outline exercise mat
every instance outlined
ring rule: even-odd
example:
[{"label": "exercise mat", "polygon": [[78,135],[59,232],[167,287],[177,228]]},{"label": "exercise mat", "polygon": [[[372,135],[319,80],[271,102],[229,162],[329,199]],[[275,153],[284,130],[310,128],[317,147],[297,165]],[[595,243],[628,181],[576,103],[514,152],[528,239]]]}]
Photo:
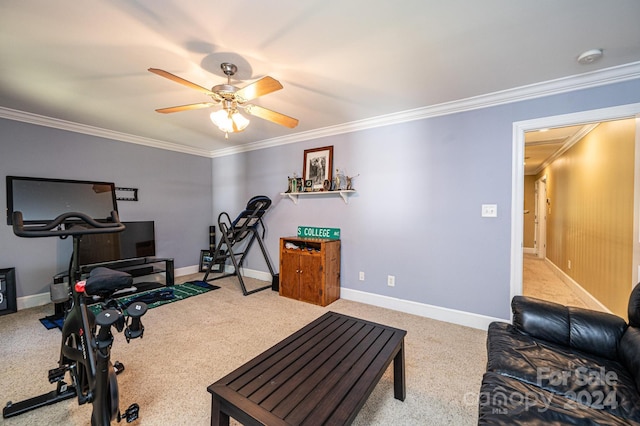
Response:
[{"label": "exercise mat", "polygon": [[[218,286],[212,285],[202,281],[191,281],[183,284],[174,285],[121,297],[117,299],[125,308],[136,301],[142,301],[146,303],[150,309],[169,303],[175,302],[221,288]],[[55,316],[48,316],[39,320],[48,329],[57,328],[61,329],[63,321],[63,319]],[[102,309],[98,303],[87,307],[95,314],[99,313]]]}]

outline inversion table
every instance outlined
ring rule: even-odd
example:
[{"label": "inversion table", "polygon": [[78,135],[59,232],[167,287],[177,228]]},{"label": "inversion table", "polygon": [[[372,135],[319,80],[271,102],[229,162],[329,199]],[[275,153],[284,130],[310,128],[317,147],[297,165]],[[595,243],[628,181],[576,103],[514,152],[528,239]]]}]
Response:
[{"label": "inversion table", "polygon": [[[262,240],[265,230],[262,218],[271,204],[271,200],[265,196],[255,196],[249,200],[244,210],[232,222],[227,212],[222,212],[218,217],[218,224],[221,234],[221,238],[216,247],[203,279],[205,281],[212,281],[231,276],[237,276],[244,296],[272,287],[270,285],[247,291],[240,270],[246,255],[256,240],[259,245],[272,278],[275,274]],[[212,268],[221,266],[221,274],[209,279]],[[225,266],[227,258],[231,260],[234,268],[233,272],[225,272]],[[248,241],[241,252],[233,251],[238,249],[246,239]],[[262,226],[262,238],[259,234],[258,225]]]}]

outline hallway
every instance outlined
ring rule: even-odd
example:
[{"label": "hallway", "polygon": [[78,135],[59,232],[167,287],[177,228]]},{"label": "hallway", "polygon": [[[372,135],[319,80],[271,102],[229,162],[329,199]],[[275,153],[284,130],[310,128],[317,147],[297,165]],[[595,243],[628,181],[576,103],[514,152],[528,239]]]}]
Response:
[{"label": "hallway", "polygon": [[567,283],[560,278],[548,261],[539,258],[532,254],[523,254],[523,294],[527,296],[531,296],[565,305],[597,310],[607,312],[608,311],[584,294],[572,284]]}]

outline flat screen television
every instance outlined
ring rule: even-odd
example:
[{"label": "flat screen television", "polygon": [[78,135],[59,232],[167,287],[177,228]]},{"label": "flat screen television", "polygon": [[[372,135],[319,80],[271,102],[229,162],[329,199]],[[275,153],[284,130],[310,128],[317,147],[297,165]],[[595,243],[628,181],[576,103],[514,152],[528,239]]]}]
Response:
[{"label": "flat screen television", "polygon": [[122,222],[125,226],[125,230],[119,233],[101,234],[92,234],[83,236],[79,246],[79,264],[84,265],[135,258],[155,256],[155,242],[154,221],[135,221],[133,222]]},{"label": "flat screen television", "polygon": [[108,182],[55,179],[28,177],[6,176],[7,207],[7,224],[12,226],[14,210],[22,212],[24,224],[45,224],[52,221],[61,214],[71,212],[82,212],[99,221],[109,220],[112,211],[117,211],[117,204],[114,183]]}]

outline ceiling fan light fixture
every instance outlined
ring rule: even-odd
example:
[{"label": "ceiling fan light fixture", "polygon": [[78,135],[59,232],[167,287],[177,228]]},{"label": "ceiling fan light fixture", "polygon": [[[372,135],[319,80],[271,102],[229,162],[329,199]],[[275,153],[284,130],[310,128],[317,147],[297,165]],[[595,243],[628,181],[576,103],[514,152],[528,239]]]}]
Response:
[{"label": "ceiling fan light fixture", "polygon": [[213,113],[210,116],[213,123],[222,131],[226,133],[231,133],[243,131],[249,124],[250,120],[241,115],[238,111],[231,111],[223,109]]},{"label": "ceiling fan light fixture", "polygon": [[249,124],[250,122],[251,121],[242,115],[237,111],[235,111],[231,116],[231,118],[237,131],[243,131]]}]

